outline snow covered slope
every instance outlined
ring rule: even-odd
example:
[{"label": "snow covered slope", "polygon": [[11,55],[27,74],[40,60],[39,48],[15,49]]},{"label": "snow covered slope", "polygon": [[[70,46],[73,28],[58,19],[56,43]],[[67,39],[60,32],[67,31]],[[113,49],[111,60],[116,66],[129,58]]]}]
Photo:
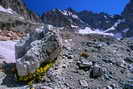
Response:
[{"label": "snow covered slope", "polygon": [[0,12],[2,12],[12,14],[15,12],[10,8],[7,9],[0,5]]},{"label": "snow covered slope", "polygon": [[87,27],[84,29],[80,29],[79,32],[81,34],[96,34],[103,35],[114,36],[114,34],[110,33],[108,33],[101,31],[98,29],[92,30],[91,28]]},{"label": "snow covered slope", "polygon": [[16,62],[15,59],[15,45],[17,41],[0,41],[0,60],[1,62],[4,61],[8,63],[15,63]]}]

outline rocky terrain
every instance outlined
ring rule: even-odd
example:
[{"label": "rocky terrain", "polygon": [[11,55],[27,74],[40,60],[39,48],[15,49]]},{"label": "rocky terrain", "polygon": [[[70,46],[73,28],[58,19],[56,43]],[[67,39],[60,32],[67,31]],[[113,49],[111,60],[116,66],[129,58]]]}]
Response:
[{"label": "rocky terrain", "polygon": [[[55,68],[50,69],[47,74],[47,80],[45,80],[44,84],[53,88],[53,89],[57,88],[58,89],[85,89],[132,89],[132,62],[132,51],[128,46],[123,43],[123,41],[119,41],[115,39],[101,36],[94,35],[80,36],[82,35],[73,34],[72,39],[70,36],[70,39],[64,39],[67,40],[64,44],[64,48],[62,54],[58,60],[57,58],[57,62],[54,67]],[[68,46],[67,44],[72,44]]]},{"label": "rocky terrain", "polygon": [[133,23],[131,14],[132,14],[133,3],[132,0],[129,1],[121,15],[116,15],[112,16],[105,13],[94,13],[90,11],[85,11],[77,12],[70,8],[64,10],[54,9],[43,14],[41,18],[28,9],[24,3],[20,0],[1,0],[0,3],[0,89],[133,89],[133,43],[132,36],[133,38],[132,29],[132,23]]},{"label": "rocky terrain", "polygon": [[26,4],[21,0],[1,0],[0,3],[1,6],[7,9],[10,9],[14,11],[26,19],[36,22],[40,22],[41,21],[39,16],[37,15],[26,7]]}]

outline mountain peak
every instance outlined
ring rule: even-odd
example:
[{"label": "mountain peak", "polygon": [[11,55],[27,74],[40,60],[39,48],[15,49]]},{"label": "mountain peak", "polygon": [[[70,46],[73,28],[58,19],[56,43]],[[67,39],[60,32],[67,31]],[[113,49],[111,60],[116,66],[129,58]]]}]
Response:
[{"label": "mountain peak", "polygon": [[65,10],[72,12],[76,12],[74,9],[70,8],[66,8]]}]

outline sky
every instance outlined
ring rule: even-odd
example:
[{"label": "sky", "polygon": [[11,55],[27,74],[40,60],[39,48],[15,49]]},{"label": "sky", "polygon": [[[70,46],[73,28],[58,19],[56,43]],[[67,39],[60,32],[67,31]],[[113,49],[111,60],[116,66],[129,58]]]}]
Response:
[{"label": "sky", "polygon": [[90,11],[97,12],[95,13],[104,12],[110,14],[120,14],[123,10],[125,6],[128,2],[130,0],[24,0],[24,1],[30,9],[37,13],[41,15],[43,13],[52,9],[56,8],[61,9],[72,8],[77,11],[87,10]]}]

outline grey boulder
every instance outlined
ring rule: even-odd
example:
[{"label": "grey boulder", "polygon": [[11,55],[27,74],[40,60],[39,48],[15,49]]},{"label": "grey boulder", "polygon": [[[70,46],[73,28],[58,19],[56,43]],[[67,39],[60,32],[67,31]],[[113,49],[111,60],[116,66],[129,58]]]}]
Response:
[{"label": "grey boulder", "polygon": [[43,31],[41,32],[34,32],[34,34],[31,34],[26,37],[22,40],[16,44],[16,65],[17,71],[19,76],[24,76],[30,74],[28,73],[32,73],[35,72],[37,68],[39,68],[42,63],[47,63],[47,62],[55,60],[60,52],[61,49],[60,46],[58,38],[58,36],[53,32],[44,33]]}]

